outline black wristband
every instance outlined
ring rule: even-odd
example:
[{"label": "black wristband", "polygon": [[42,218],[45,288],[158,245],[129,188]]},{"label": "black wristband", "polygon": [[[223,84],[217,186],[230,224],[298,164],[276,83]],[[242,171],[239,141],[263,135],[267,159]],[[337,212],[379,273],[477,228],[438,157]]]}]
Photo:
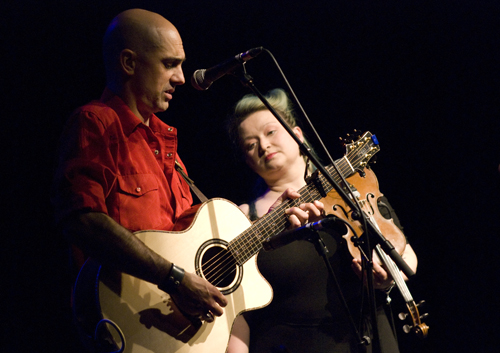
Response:
[{"label": "black wristband", "polygon": [[180,285],[184,277],[185,273],[184,269],[175,265],[176,264],[172,264],[172,267],[170,272],[166,279],[161,282],[158,286],[158,288],[164,291],[169,294],[176,291]]}]

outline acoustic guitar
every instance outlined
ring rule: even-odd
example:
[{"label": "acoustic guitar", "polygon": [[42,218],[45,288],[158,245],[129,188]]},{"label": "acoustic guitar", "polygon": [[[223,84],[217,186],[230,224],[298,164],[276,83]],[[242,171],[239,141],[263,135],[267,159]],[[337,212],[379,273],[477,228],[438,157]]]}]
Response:
[{"label": "acoustic guitar", "polygon": [[[267,306],[272,299],[272,289],[259,272],[256,263],[256,255],[262,248],[262,243],[266,238],[284,230],[287,222],[284,210],[302,203],[319,200],[333,188],[322,175],[317,175],[315,179],[299,190],[302,198],[295,200],[287,200],[253,224],[235,204],[225,199],[211,199],[198,207],[188,228],[177,232],[155,231],[139,231],[134,234],[149,247],[162,256],[179,265],[189,272],[194,272],[214,285],[224,294],[228,302],[223,315],[211,323],[183,315],[169,295],[150,283],[129,275],[109,269],[90,259],[84,264],[75,283],[74,296],[74,313],[83,341],[103,352],[143,353],[147,352],[210,353],[225,352],[234,320],[241,313]],[[346,147],[346,155],[334,163],[345,178],[363,170],[367,163],[380,148],[374,135],[367,131],[361,138]],[[327,170],[338,184],[341,180],[334,167],[330,165]]]}]

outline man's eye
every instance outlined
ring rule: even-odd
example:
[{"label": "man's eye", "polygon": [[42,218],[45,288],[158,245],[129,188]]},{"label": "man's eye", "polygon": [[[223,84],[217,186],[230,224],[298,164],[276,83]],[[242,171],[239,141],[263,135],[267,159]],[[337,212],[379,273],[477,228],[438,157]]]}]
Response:
[{"label": "man's eye", "polygon": [[276,133],[276,130],[272,130],[268,132],[268,135],[272,135]]},{"label": "man's eye", "polygon": [[164,61],[163,63],[165,67],[165,68],[170,69],[174,68],[182,64],[180,63],[183,63],[175,60],[174,61],[168,60],[169,61]]}]

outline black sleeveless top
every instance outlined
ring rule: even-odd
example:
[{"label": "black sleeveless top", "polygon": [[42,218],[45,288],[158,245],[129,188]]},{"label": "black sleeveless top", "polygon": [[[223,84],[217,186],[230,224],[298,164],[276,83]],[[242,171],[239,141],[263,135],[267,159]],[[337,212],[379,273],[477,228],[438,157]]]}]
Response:
[{"label": "black sleeveless top", "polygon": [[[323,259],[318,253],[314,245],[307,241],[296,241],[273,251],[262,251],[258,254],[257,263],[259,270],[273,288],[273,300],[267,307],[245,313],[244,316],[250,327],[250,353],[285,352],[290,353],[361,352],[353,335],[349,320],[333,282],[329,275]],[[328,260],[332,266],[350,310],[356,323],[364,321],[359,314],[361,305],[361,283],[350,267],[351,256],[344,245],[340,244],[343,239],[340,234],[321,232],[321,236],[329,252]],[[378,313],[378,321],[382,352],[399,352],[385,312],[381,309]],[[255,200],[249,204],[249,218],[253,221],[258,219]],[[380,200],[384,203],[380,208],[385,217],[394,213],[387,200]]]}]

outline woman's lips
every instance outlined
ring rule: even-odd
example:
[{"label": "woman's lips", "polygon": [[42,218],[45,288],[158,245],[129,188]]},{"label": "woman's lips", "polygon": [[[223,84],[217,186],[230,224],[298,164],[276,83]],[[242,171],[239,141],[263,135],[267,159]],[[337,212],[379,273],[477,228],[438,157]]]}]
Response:
[{"label": "woman's lips", "polygon": [[278,152],[274,152],[269,154],[265,157],[265,160],[268,161],[273,158],[276,154]]}]

